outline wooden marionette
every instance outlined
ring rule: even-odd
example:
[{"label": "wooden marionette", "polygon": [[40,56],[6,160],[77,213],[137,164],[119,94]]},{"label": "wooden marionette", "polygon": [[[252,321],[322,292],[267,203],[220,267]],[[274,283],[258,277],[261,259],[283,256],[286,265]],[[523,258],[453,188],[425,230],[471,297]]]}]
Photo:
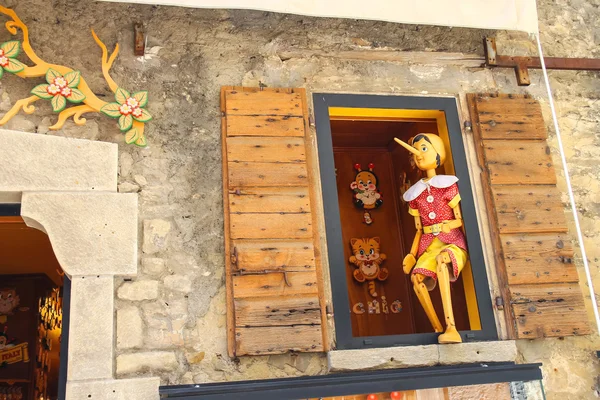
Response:
[{"label": "wooden marionette", "polygon": [[460,343],[462,339],[456,328],[452,305],[450,283],[457,280],[461,271],[466,264],[468,256],[465,237],[461,229],[463,222],[459,206],[460,198],[457,183],[458,177],[450,175],[436,175],[435,169],[443,164],[446,158],[446,151],[442,139],[434,134],[425,133],[417,135],[410,140],[410,145],[396,138],[395,141],[411,152],[416,167],[426,172],[426,177],[420,180],[404,193],[403,198],[409,205],[409,214],[413,216],[417,231],[410,252],[403,260],[403,269],[406,274],[412,274],[411,280],[416,294],[435,332],[443,332],[443,327],[432,304],[429,292],[439,285],[445,319],[446,329],[438,338],[439,343]]}]

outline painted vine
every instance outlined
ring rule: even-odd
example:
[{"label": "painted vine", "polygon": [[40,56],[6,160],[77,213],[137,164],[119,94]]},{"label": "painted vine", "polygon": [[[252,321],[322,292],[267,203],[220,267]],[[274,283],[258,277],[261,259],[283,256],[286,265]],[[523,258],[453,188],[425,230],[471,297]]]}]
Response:
[{"label": "painted vine", "polygon": [[[103,75],[110,89],[115,95],[115,102],[107,102],[99,99],[89,87],[81,73],[66,66],[48,63],[36,55],[30,43],[28,29],[12,9],[0,6],[0,13],[12,18],[4,26],[14,36],[20,29],[23,34],[22,42],[15,40],[0,44],[0,79],[7,72],[23,78],[45,77],[46,83],[35,86],[31,92],[31,96],[17,101],[13,106],[0,120],[0,125],[4,125],[22,109],[27,114],[31,114],[36,110],[32,103],[42,99],[50,101],[53,111],[58,113],[58,121],[49,128],[55,130],[61,129],[66,121],[72,117],[76,125],[85,125],[86,119],[81,115],[93,112],[99,112],[116,119],[119,128],[125,135],[125,143],[145,147],[147,143],[144,133],[145,123],[151,120],[152,116],[145,108],[148,102],[148,91],[130,92],[118,86],[111,76],[109,72],[119,52],[119,44],[109,56],[107,48],[92,29],[92,36],[102,51],[101,63]],[[33,65],[29,66],[17,59],[22,49]]]}]

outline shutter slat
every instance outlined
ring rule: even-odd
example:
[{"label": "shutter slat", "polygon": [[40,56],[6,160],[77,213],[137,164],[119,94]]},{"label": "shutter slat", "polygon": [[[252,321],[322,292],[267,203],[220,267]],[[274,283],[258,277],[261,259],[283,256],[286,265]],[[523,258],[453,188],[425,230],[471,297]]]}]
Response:
[{"label": "shutter slat", "polygon": [[235,90],[226,91],[226,107],[225,111],[227,115],[269,115],[292,116],[303,117],[302,100],[300,93],[289,93],[282,91],[266,91],[251,92]]},{"label": "shutter slat", "polygon": [[279,116],[266,116],[262,115],[256,116],[240,116],[232,115],[227,117],[227,137],[244,136],[300,137],[304,137],[304,121],[302,117]]},{"label": "shutter slat", "polygon": [[279,354],[289,352],[321,352],[325,350],[322,343],[323,337],[323,333],[320,325],[311,326],[309,325],[299,325],[297,326],[261,327],[241,328],[236,328],[236,354],[251,354],[256,355]]},{"label": "shutter slat", "polygon": [[479,164],[483,168],[482,181],[493,243],[500,292],[505,303],[504,314],[509,338],[531,338],[588,334],[590,329],[576,269],[573,263],[573,249],[567,228],[561,194],[556,185],[556,176],[546,138],[546,130],[539,103],[529,97],[520,95],[468,94],[467,98],[473,122],[473,131]]},{"label": "shutter slat", "polygon": [[530,233],[553,232],[566,232],[567,228],[564,213],[564,207],[558,189],[554,186],[511,185],[507,186],[491,186],[494,199],[500,233]]},{"label": "shutter slat", "polygon": [[503,250],[505,257],[509,285],[536,283],[578,282],[578,275],[573,261],[573,248],[569,238],[565,235],[548,234],[532,235],[514,234],[516,235],[501,235]]},{"label": "shutter slat", "polygon": [[231,214],[230,218],[231,230],[230,234],[232,239],[278,239],[282,238],[305,239],[309,239],[313,237],[312,224],[312,219],[310,215],[306,213],[298,214],[276,214],[262,213],[260,214]]},{"label": "shutter slat", "polygon": [[224,190],[227,306],[228,350],[230,356],[277,354],[293,351],[322,352],[328,349],[325,306],[320,259],[320,244],[318,233],[314,227],[317,223],[313,210],[315,177],[307,165],[314,165],[312,149],[307,146],[308,111],[305,92],[301,89],[286,89],[225,87],[221,90]]},{"label": "shutter slat", "polygon": [[259,271],[267,269],[277,269],[293,271],[301,271],[315,269],[315,255],[312,242],[307,240],[274,240],[270,241],[264,240],[233,240],[232,244],[237,256],[237,265],[242,267],[245,271]]},{"label": "shutter slat", "polygon": [[303,138],[257,137],[233,137],[227,139],[227,144],[228,158],[229,162],[239,162],[243,161],[256,162],[279,162],[302,163],[306,162],[305,147]]},{"label": "shutter slat", "polygon": [[546,139],[547,135],[546,128],[542,116],[541,108],[538,102],[532,99],[515,97],[511,98],[495,97],[481,97],[477,103],[482,139]]},{"label": "shutter slat", "polygon": [[276,187],[271,187],[267,188],[251,188],[243,189],[238,192],[230,193],[230,213],[255,213],[259,212],[270,213],[284,212],[285,213],[305,213],[310,212],[310,199],[307,187],[296,187],[288,188]]},{"label": "shutter slat", "polygon": [[483,140],[486,157],[486,164],[489,169],[491,183],[496,185],[503,184],[556,184],[556,176],[551,157],[548,147],[545,141],[522,140]]},{"label": "shutter slat", "polygon": [[307,175],[306,164],[302,163],[272,163],[228,162],[229,184],[229,188],[252,187],[265,187],[278,186],[282,187],[291,186],[308,186],[308,179]]},{"label": "shutter slat", "polygon": [[589,326],[583,300],[578,283],[566,283],[564,284],[540,285],[518,285],[511,288],[513,307],[517,323],[519,338],[530,338],[560,336],[583,335],[591,333]]},{"label": "shutter slat", "polygon": [[235,300],[235,306],[236,326],[240,327],[263,326],[310,325],[319,325],[321,316],[318,296],[312,295],[299,295],[292,297],[283,297],[275,301],[271,298],[241,298]]},{"label": "shutter slat", "polygon": [[318,292],[317,279],[315,271],[308,271],[306,272],[292,272],[286,273],[287,277],[287,283],[283,273],[272,273],[249,275],[235,275],[233,281],[234,285],[234,299],[247,297],[272,296],[292,296],[302,294],[315,294]]}]

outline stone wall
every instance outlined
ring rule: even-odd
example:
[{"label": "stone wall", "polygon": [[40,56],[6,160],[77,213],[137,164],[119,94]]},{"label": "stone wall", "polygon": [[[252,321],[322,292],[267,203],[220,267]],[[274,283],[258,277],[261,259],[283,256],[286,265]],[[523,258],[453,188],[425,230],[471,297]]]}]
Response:
[{"label": "stone wall", "polygon": [[[513,71],[480,68],[477,61],[483,56],[482,37],[496,34],[501,53],[535,54],[535,44],[523,34],[450,28],[409,26],[377,22],[311,18],[250,11],[200,10],[63,0],[7,0],[30,27],[33,44],[42,59],[79,68],[95,92],[113,98],[100,73],[100,52],[88,32],[91,26],[110,47],[118,41],[122,49],[111,75],[126,90],[150,90],[149,109],[155,120],[147,125],[148,149],[125,145],[113,119],[91,114],[84,128],[69,122],[58,133],[47,130],[55,119],[47,102],[40,102],[34,115],[20,114],[6,125],[10,129],[120,143],[119,191],[139,193],[140,272],[135,278],[117,279],[115,296],[117,340],[116,377],[160,376],[164,385],[321,374],[327,371],[325,356],[312,355],[228,358],[226,349],[223,228],[221,180],[219,91],[221,85],[304,87],[309,91],[414,94],[449,94],[498,91],[517,93],[528,91],[541,101],[550,124],[548,102],[539,72],[531,71],[532,85],[526,89],[517,87]],[[567,71],[550,73],[594,279],[600,290],[600,255],[594,242],[600,235],[600,188],[597,161],[600,156],[598,81],[596,73]],[[595,398],[593,387],[600,370],[595,354],[600,342],[596,337],[518,341],[522,361],[544,363],[545,385],[549,399],[576,399]],[[600,38],[593,23],[600,15],[597,4],[547,0],[539,2],[542,36],[547,55],[595,57]],[[0,81],[0,112],[5,112],[17,100],[27,96],[34,83],[6,74]],[[133,21],[145,22],[148,37],[146,57],[133,56]],[[409,51],[402,60],[389,61],[387,50]],[[448,60],[442,60],[438,52],[465,53]],[[7,41],[10,35],[2,30],[0,40]],[[551,127],[551,143],[556,149],[556,140]]]}]

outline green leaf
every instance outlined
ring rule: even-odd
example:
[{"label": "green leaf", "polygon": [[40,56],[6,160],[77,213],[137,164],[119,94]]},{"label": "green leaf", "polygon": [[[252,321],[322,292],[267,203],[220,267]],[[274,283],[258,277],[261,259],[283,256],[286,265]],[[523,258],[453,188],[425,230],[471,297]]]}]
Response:
[{"label": "green leaf", "polygon": [[134,144],[140,147],[145,147],[147,146],[147,142],[145,136],[140,136],[135,142]]},{"label": "green leaf", "polygon": [[4,69],[0,66],[0,77],[1,79],[4,73]]},{"label": "green leaf", "polygon": [[0,49],[4,50],[4,55],[7,57],[12,58],[17,57],[20,52],[20,43],[17,41],[10,41],[3,43],[0,45]]},{"label": "green leaf", "polygon": [[125,131],[130,129],[133,123],[133,119],[131,115],[123,115],[119,118],[118,122],[119,128],[121,131]]},{"label": "green leaf", "polygon": [[31,90],[31,94],[33,94],[40,98],[45,99],[49,99],[53,97],[53,95],[52,95],[47,92],[48,84],[40,84],[35,87]]},{"label": "green leaf", "polygon": [[131,144],[135,142],[139,137],[139,132],[135,127],[127,132],[125,137],[125,141],[127,144]]},{"label": "green leaf", "polygon": [[108,116],[112,118],[117,118],[121,117],[121,114],[119,110],[120,105],[117,103],[108,103],[100,109],[101,112]]},{"label": "green leaf", "polygon": [[59,112],[63,110],[66,106],[66,100],[64,96],[60,95],[56,95],[52,98],[51,103],[54,112]]},{"label": "green leaf", "polygon": [[50,84],[54,83],[54,78],[62,76],[59,72],[50,68],[46,73],[46,75],[45,77],[48,84]]},{"label": "green leaf", "polygon": [[79,103],[83,102],[86,98],[86,96],[78,89],[72,88],[71,91],[71,95],[66,99],[72,103]]},{"label": "green leaf", "polygon": [[134,119],[140,122],[147,122],[151,120],[152,118],[151,114],[146,110],[145,109],[141,109],[142,111],[142,115],[139,117],[137,117],[133,116]]},{"label": "green leaf", "polygon": [[12,73],[17,73],[23,71],[26,66],[26,65],[15,59],[11,58],[8,59],[8,63],[4,68],[5,70]]},{"label": "green leaf", "polygon": [[145,107],[148,101],[148,91],[140,91],[135,93],[131,96],[140,102],[139,103],[139,107]]},{"label": "green leaf", "polygon": [[117,90],[115,93],[115,98],[118,104],[124,104],[128,97],[129,98],[130,97],[130,93],[124,89],[120,88],[117,88]]},{"label": "green leaf", "polygon": [[64,77],[67,82],[68,87],[72,88],[76,88],[79,84],[80,80],[80,71],[72,71],[64,75]]}]

